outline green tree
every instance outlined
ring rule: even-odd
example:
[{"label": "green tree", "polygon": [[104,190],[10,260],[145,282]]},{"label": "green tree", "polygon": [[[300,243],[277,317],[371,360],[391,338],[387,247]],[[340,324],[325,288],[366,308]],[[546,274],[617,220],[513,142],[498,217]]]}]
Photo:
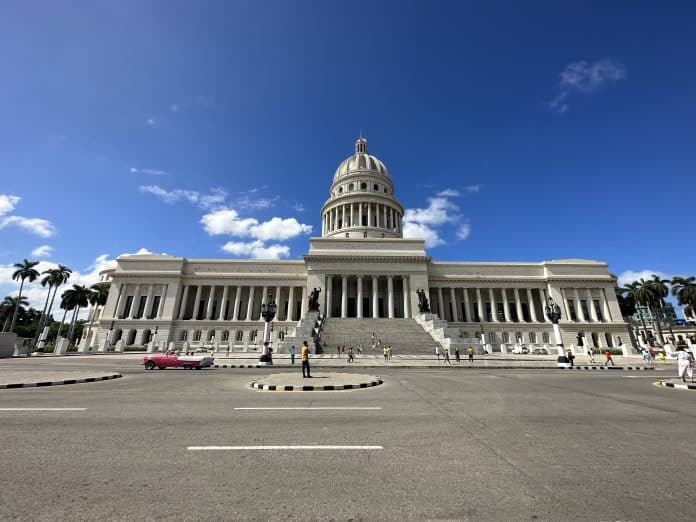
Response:
[{"label": "green tree", "polygon": [[[39,261],[29,261],[25,258],[22,263],[15,263],[14,265],[15,271],[12,276],[12,280],[21,280],[21,282],[18,297],[21,300],[25,280],[32,282],[39,277],[39,272],[34,267],[38,265]],[[20,307],[15,307],[9,331],[13,332],[18,312]]]},{"label": "green tree", "polygon": [[673,297],[674,296],[677,300],[678,305],[685,307],[685,314],[690,315],[692,310],[696,309],[696,277],[692,276],[674,276],[671,283]]},{"label": "green tree", "polygon": [[72,317],[70,330],[68,336],[69,345],[72,341],[76,322],[80,309],[88,306],[92,291],[84,285],[73,285],[73,288],[66,290],[62,295],[63,299],[69,304],[72,305],[74,311]]},{"label": "green tree", "polygon": [[2,331],[6,331],[9,323],[17,308],[22,314],[28,305],[28,300],[24,297],[16,297],[6,296],[0,305],[0,316],[4,317],[4,323]]},{"label": "green tree", "polygon": [[[634,305],[634,310],[636,304],[642,305],[643,294],[642,287],[640,283],[635,281],[619,289],[620,293],[625,294],[625,299],[630,300]],[[646,340],[648,337],[647,329],[643,315],[639,313],[640,318],[644,336]]]},{"label": "green tree", "polygon": [[89,302],[92,306],[91,319],[88,315],[88,329],[85,337],[89,343],[89,338],[94,320],[96,319],[98,310],[106,304],[110,287],[109,283],[100,282],[93,285],[90,288],[92,292],[89,298]]},{"label": "green tree", "polygon": [[[63,265],[59,264],[57,268],[49,269],[42,273],[47,275],[41,281],[42,286],[48,285],[49,288],[42,318],[34,338],[34,344],[37,342],[41,332],[49,321],[54,300],[59,286],[65,284],[70,277],[72,270]],[[50,296],[50,304],[48,302]],[[54,292],[51,294],[51,289]]]}]

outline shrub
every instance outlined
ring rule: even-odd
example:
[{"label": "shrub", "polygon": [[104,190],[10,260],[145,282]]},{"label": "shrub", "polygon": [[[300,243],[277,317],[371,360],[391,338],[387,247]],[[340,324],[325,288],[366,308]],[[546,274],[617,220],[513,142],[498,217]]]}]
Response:
[{"label": "shrub", "polygon": [[145,351],[147,349],[145,347],[138,345],[131,345],[124,347],[124,349],[125,353],[126,352]]}]

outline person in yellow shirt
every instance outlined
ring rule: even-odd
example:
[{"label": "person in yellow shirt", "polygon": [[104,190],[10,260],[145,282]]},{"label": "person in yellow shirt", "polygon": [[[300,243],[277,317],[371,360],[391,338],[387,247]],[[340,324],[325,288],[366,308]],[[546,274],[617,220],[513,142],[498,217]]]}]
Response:
[{"label": "person in yellow shirt", "polygon": [[385,362],[388,361],[388,356],[389,354],[387,345],[384,345],[383,348],[383,353]]},{"label": "person in yellow shirt", "polygon": [[303,378],[311,378],[309,360],[309,348],[307,342],[308,341],[304,341],[301,350],[301,356],[302,366]]}]

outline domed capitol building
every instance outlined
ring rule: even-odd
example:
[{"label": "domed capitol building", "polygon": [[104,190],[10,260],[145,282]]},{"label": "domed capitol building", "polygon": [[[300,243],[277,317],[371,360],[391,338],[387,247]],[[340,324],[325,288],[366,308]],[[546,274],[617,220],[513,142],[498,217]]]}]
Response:
[{"label": "domed capitol building", "polygon": [[[402,224],[404,209],[396,197],[394,185],[385,164],[369,153],[366,139],[357,139],[354,153],[338,165],[321,211],[321,237],[310,237],[308,253],[300,260],[199,259],[160,255],[137,255],[117,258],[117,267],[101,275],[112,284],[108,299],[86,343],[100,351],[114,344],[118,351],[129,345],[147,345],[150,350],[172,346],[207,347],[222,351],[259,351],[265,326],[260,307],[269,294],[278,306],[270,339],[276,353],[316,336],[321,346],[334,351],[337,345],[370,347],[372,333],[399,354],[432,353],[435,347],[473,346],[478,350],[506,353],[516,345],[556,347],[552,324],[544,311],[550,297],[560,308],[560,333],[565,346],[617,347],[628,343],[629,335],[614,292],[616,280],[604,262],[576,259],[529,262],[436,262],[427,254],[423,239],[403,239]],[[307,305],[312,291],[317,298],[318,312]]]}]

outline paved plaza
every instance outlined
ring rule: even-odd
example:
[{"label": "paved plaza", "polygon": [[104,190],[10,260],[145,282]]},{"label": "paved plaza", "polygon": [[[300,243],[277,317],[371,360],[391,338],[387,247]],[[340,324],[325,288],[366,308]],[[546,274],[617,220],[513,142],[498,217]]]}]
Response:
[{"label": "paved plaza", "polygon": [[[692,465],[696,456],[694,433],[696,394],[653,385],[658,379],[672,376],[670,372],[572,372],[553,370],[386,368],[368,372],[385,380],[382,385],[365,389],[325,392],[259,392],[248,387],[251,381],[291,369],[273,368],[144,371],[135,358],[86,357],[39,361],[57,371],[123,372],[122,379],[47,388],[0,390],[1,519],[47,520],[68,519],[321,519],[592,520],[688,520],[696,517]],[[35,369],[37,360],[0,360],[0,371]],[[360,374],[365,370],[347,368],[340,372]]]}]

